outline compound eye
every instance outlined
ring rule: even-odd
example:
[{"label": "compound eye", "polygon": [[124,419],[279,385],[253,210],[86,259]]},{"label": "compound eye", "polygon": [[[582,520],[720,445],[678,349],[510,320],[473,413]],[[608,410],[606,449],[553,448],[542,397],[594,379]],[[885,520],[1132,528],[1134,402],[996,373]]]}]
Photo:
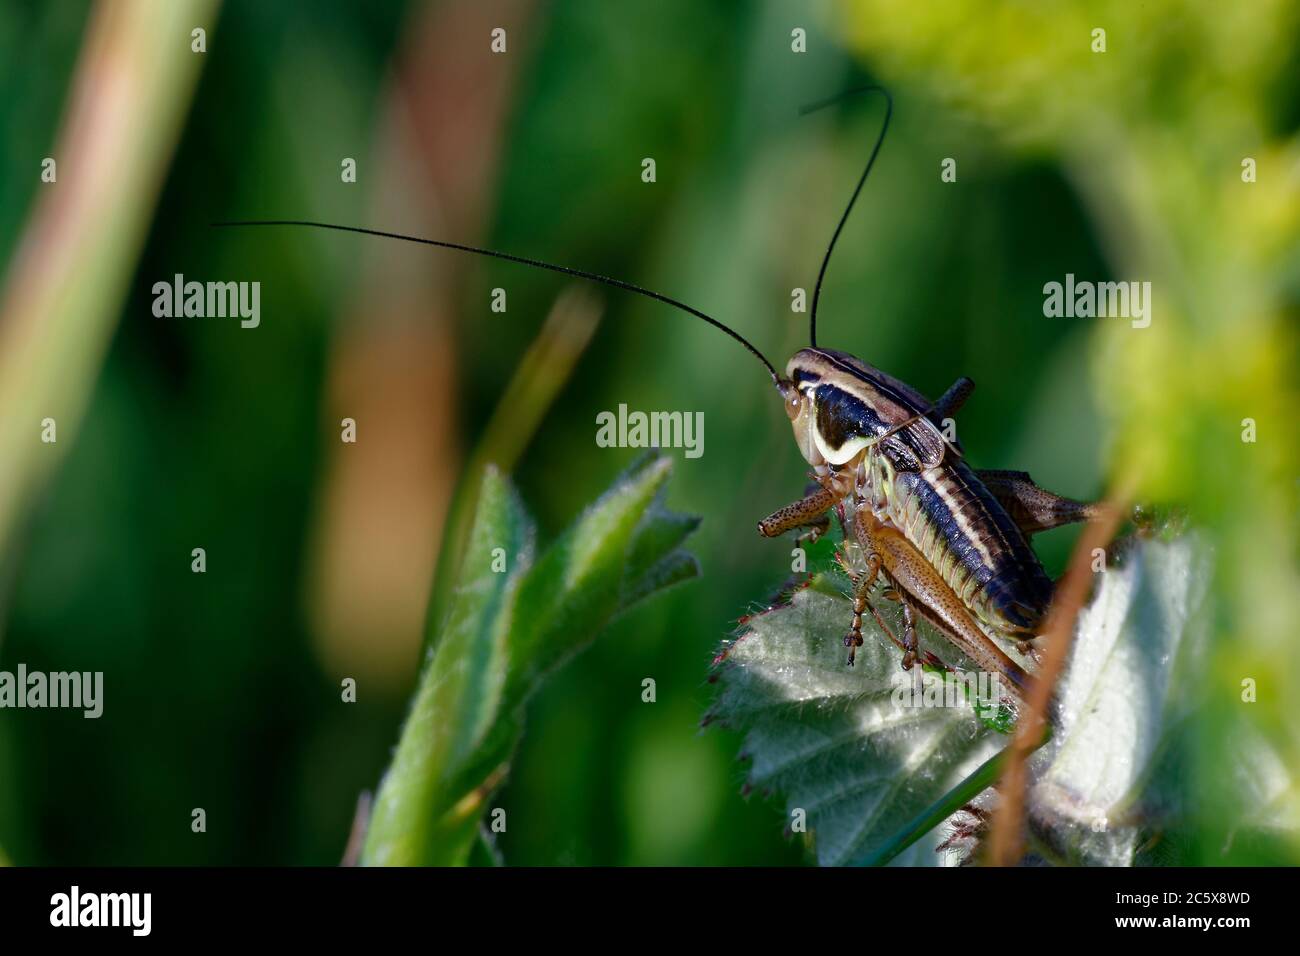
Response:
[{"label": "compound eye", "polygon": [[785,401],[785,408],[788,416],[792,422],[797,419],[802,409],[803,403],[803,399],[797,390],[792,390]]}]

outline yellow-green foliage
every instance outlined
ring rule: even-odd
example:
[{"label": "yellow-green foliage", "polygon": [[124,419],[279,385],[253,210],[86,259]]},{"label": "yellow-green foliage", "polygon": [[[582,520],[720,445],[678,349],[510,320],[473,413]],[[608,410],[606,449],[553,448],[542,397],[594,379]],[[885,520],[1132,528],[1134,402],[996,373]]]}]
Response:
[{"label": "yellow-green foliage", "polygon": [[[1093,220],[1115,278],[1152,282],[1154,311],[1151,327],[1138,330],[1119,320],[1098,322],[1092,341],[1093,390],[1109,424],[1108,469],[1113,479],[1132,475],[1139,500],[1186,503],[1195,522],[1211,530],[1216,550],[1214,645],[1202,677],[1208,713],[1201,773],[1207,824],[1231,801],[1231,789],[1214,770],[1246,723],[1264,732],[1293,769],[1300,765],[1300,739],[1288,690],[1300,684],[1300,573],[1297,569],[1296,316],[1296,276],[1300,261],[1300,141],[1275,134],[1279,73],[1292,55],[1300,6],[1279,0],[1238,5],[1176,2],[902,4],[865,0],[839,8],[857,51],[882,80],[925,89],[938,111],[973,116],[1000,136],[1007,147],[1058,162],[1076,186]],[[1300,793],[1293,786],[1283,815],[1300,824]],[[1242,702],[1242,681],[1258,681],[1258,702]],[[1256,160],[1256,182],[1243,182],[1242,161]],[[1093,52],[1093,29],[1105,29],[1106,52]],[[1244,418],[1257,426],[1256,442],[1242,441]]]}]

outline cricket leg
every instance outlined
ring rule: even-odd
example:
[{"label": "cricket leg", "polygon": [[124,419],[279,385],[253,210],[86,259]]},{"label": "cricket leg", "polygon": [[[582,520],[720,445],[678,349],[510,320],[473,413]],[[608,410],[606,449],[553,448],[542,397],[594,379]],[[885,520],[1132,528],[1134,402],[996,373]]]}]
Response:
[{"label": "cricket leg", "polygon": [[[905,649],[904,643],[894,633],[888,622],[880,614],[867,595],[871,584],[860,587],[863,575],[852,570],[843,556],[837,553],[837,558],[843,571],[849,578],[853,586],[855,598],[860,597],[862,604],[871,615],[881,630],[891,642],[901,649]],[[873,575],[879,573],[879,560],[869,560],[867,572]],[[860,645],[860,641],[851,642],[846,638],[845,645],[855,647]],[[894,592],[892,590],[884,592],[887,597]],[[891,601],[897,599],[890,596]]]},{"label": "cricket leg", "polygon": [[1026,536],[1063,525],[1086,520],[1097,520],[1102,516],[1105,506],[1100,503],[1086,503],[1054,494],[1036,485],[1027,472],[1010,470],[985,470],[975,472],[979,478],[1002,505]]},{"label": "cricket leg", "polygon": [[827,513],[836,501],[831,491],[819,487],[809,495],[778,510],[762,520],[758,524],[758,532],[765,537],[776,537],[796,528],[813,527],[819,533],[823,533],[829,528],[830,519]]},{"label": "cricket leg", "polygon": [[[797,546],[810,545],[814,543],[830,530],[831,524],[831,515],[829,511],[804,525],[806,530],[795,537],[794,542]],[[806,497],[811,496],[823,488],[817,481],[811,481],[805,486],[804,493]]]},{"label": "cricket leg", "polygon": [[920,662],[947,672],[951,670],[936,654],[921,649],[916,628],[916,611],[903,592],[892,586],[884,590],[881,594],[887,599],[899,603],[903,609],[904,638],[899,641],[876,615],[878,621],[892,640],[904,653],[903,667],[906,671]]},{"label": "cricket leg", "polygon": [[855,532],[865,552],[880,557],[882,569],[911,600],[913,607],[942,633],[960,650],[987,672],[997,676],[1011,694],[1023,704],[1032,678],[1015,662],[977,625],[966,607],[934,568],[900,531],[879,521],[865,508],[855,514]]},{"label": "cricket leg", "polygon": [[850,574],[853,585],[853,595],[852,602],[853,614],[850,627],[843,640],[844,646],[849,649],[848,666],[854,666],[856,649],[864,643],[861,631],[863,611],[868,611],[883,625],[878,614],[867,598],[881,567],[881,559],[874,554],[868,556],[866,571],[859,575]]},{"label": "cricket leg", "polygon": [[918,661],[919,645],[915,623],[915,613],[910,603],[904,594],[893,588],[885,591],[884,595],[887,599],[896,601],[901,605],[903,617],[903,632],[902,645],[904,652],[902,663],[902,669],[909,672]]}]

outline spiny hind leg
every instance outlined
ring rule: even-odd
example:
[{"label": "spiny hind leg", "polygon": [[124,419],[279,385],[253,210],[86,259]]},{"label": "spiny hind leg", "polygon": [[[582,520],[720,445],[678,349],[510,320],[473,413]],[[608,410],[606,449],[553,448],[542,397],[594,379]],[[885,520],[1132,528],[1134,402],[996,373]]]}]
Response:
[{"label": "spiny hind leg", "polygon": [[1009,514],[1026,536],[1078,521],[1096,520],[1103,516],[1105,506],[1100,503],[1086,503],[1054,494],[1036,485],[1027,472],[1010,470],[983,470],[976,473],[979,478]]},{"label": "spiny hind leg", "polygon": [[811,528],[813,540],[830,528],[830,518],[828,512],[835,502],[835,496],[827,489],[819,487],[804,498],[785,506],[758,522],[758,532],[765,537],[777,537],[788,531],[800,528]]}]

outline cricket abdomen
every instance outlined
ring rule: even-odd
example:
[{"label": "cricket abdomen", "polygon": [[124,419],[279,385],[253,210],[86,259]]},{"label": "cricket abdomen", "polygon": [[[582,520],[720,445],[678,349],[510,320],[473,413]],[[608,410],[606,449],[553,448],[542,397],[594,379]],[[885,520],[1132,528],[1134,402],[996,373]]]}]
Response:
[{"label": "cricket abdomen", "polygon": [[896,473],[893,480],[893,494],[888,496],[891,520],[936,569],[960,599],[987,623],[1000,631],[1023,632],[1036,630],[1052,597],[1052,585],[1027,540],[998,501],[963,461],[953,459],[926,471]]}]

